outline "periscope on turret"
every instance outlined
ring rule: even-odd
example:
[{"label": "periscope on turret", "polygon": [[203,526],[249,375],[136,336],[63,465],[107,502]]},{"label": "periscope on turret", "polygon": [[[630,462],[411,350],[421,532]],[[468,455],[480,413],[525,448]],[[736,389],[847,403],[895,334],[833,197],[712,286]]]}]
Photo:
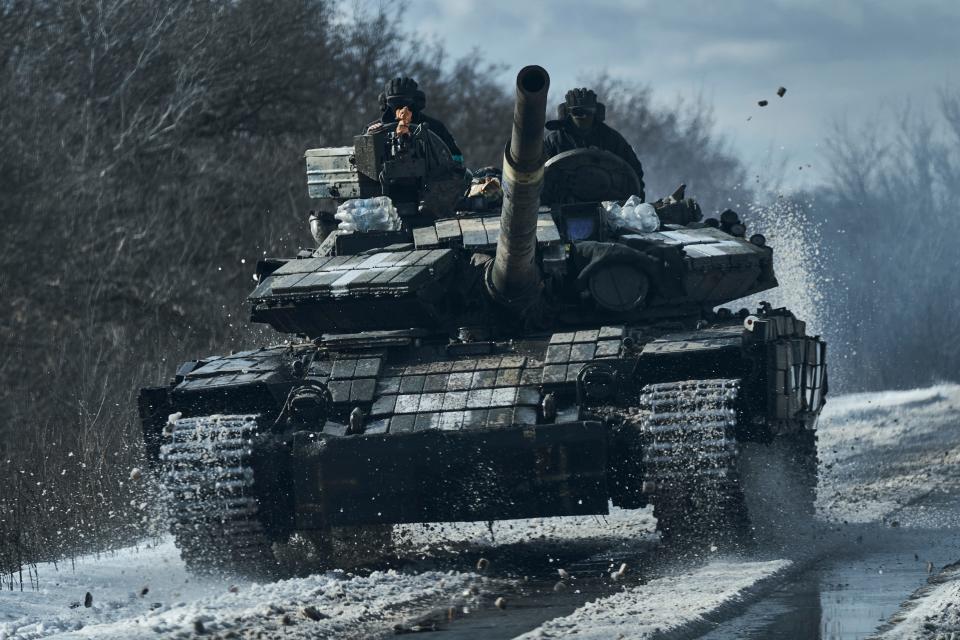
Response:
[{"label": "periscope on turret", "polygon": [[[662,538],[672,544],[742,544],[754,537],[785,536],[772,507],[810,515],[816,481],[815,426],[827,392],[826,345],[787,309],[732,310],[721,306],[777,286],[772,249],[758,233],[747,239],[746,223],[732,210],[704,221],[701,207],[681,189],[639,210],[639,178],[622,158],[598,149],[572,149],[544,161],[543,136],[549,76],[542,67],[528,66],[518,73],[513,124],[505,123],[502,175],[485,174],[475,189],[445,143],[426,124],[376,129],[357,136],[351,145],[306,151],[307,191],[330,220],[314,215],[310,223],[319,246],[292,257],[264,259],[257,265],[257,286],[248,298],[252,319],[290,336],[281,344],[184,362],[167,384],[141,390],[139,405],[148,453],[162,471],[173,532],[185,559],[195,570],[277,571],[286,541],[306,539],[327,566],[350,564],[335,542],[347,534],[360,545],[386,543],[393,523],[487,520],[606,513],[611,505],[635,509],[652,503]],[[784,469],[780,491],[759,494],[751,474]]]}]

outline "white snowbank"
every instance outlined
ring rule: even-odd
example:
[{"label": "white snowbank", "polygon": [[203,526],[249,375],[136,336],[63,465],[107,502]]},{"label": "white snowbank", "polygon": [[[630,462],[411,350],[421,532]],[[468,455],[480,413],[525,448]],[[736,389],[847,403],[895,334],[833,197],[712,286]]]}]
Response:
[{"label": "white snowbank", "polygon": [[[414,575],[379,572],[363,578],[334,573],[262,585],[196,577],[188,573],[169,537],[159,544],[122,549],[112,553],[80,557],[73,563],[39,565],[40,591],[0,592],[0,640],[55,637],[99,638],[166,637],[182,633],[192,636],[197,619],[208,632],[254,627],[261,630],[280,629],[285,614],[298,625],[281,629],[286,637],[296,637],[298,631],[311,637],[356,636],[387,631],[412,610],[454,601],[467,585],[481,580],[475,574],[427,572]],[[493,523],[493,537],[486,523],[397,526],[395,537],[405,542],[406,548],[424,552],[492,547],[529,541],[626,543],[653,542],[655,522],[649,509],[631,511],[613,508],[610,515],[516,520]],[[301,615],[300,610],[310,604],[331,618],[312,622]],[[86,592],[93,594],[93,607],[85,608],[82,604]]]},{"label": "white snowbank", "polygon": [[[171,539],[157,545],[125,548],[112,553],[83,556],[73,560],[38,565],[39,590],[13,591],[0,592],[0,638],[38,638],[69,630],[79,629],[89,624],[115,620],[148,612],[152,603],[165,602],[167,606],[178,600],[194,600],[213,586],[189,576]],[[92,608],[83,607],[84,596],[89,591],[93,597]],[[144,588],[149,589],[143,598],[139,595]]]},{"label": "white snowbank", "polygon": [[953,574],[953,579],[932,588],[922,589],[923,594],[907,604],[899,615],[895,616],[895,624],[877,637],[877,640],[935,640],[960,637],[960,570]]},{"label": "white snowbank", "polygon": [[960,384],[943,384],[924,389],[830,397],[818,425],[820,469],[819,508],[822,516],[832,520],[856,523],[877,522],[918,498],[954,481],[945,471],[956,468],[960,460],[960,452],[953,447],[953,433],[960,417]]},{"label": "white snowbank", "polygon": [[586,604],[570,615],[549,621],[539,628],[520,637],[526,639],[568,637],[583,639],[612,640],[618,638],[642,639],[676,631],[704,621],[705,616],[725,605],[736,603],[752,588],[762,581],[771,579],[791,565],[787,559],[760,562],[738,561],[716,561],[689,573],[657,579],[647,583]]},{"label": "white snowbank", "polygon": [[858,412],[901,407],[905,405],[914,406],[932,403],[960,396],[960,385],[946,383],[931,387],[900,391],[874,392],[861,393],[838,396],[830,396],[822,414],[823,419],[832,420]]},{"label": "white snowbank", "polygon": [[[466,586],[479,579],[474,574],[429,572],[413,575],[379,571],[363,577],[336,572],[265,584],[206,579],[199,580],[187,573],[172,542],[167,540],[153,548],[124,549],[114,554],[79,558],[74,569],[68,564],[38,566],[41,587],[40,591],[0,592],[0,640],[45,638],[164,638],[183,633],[193,635],[198,621],[207,632],[253,628],[280,633],[281,626],[287,637],[340,637],[347,634],[358,636],[387,631],[407,614],[409,606],[428,606],[454,600]],[[302,608],[313,605],[325,618],[315,621],[303,616]],[[86,591],[93,595],[93,605],[86,609],[82,603]],[[141,597],[144,587],[150,590]]]}]

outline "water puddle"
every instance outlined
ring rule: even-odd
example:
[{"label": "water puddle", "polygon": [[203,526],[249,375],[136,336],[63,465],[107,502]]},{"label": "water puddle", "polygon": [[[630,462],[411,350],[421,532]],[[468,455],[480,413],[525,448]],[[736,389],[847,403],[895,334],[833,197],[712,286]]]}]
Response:
[{"label": "water puddle", "polygon": [[[868,637],[897,611],[903,601],[926,582],[931,563],[934,571],[960,558],[960,531],[938,529],[883,529],[867,526],[851,528],[827,546],[831,549],[791,579],[746,607],[735,617],[722,621],[700,638],[707,640],[730,640],[775,638],[794,639],[854,640]],[[511,638],[536,628],[547,620],[568,614],[586,602],[607,596],[622,587],[603,579],[603,572],[620,559],[600,554],[570,565],[584,580],[572,583],[572,589],[556,592],[551,587],[555,579],[536,575],[518,583],[513,593],[505,594],[508,600],[507,610],[499,611],[491,600],[464,613],[460,611],[436,612],[430,624],[432,638]],[[629,559],[637,569],[632,579],[638,583],[655,578],[661,562],[649,551]]]},{"label": "water puddle", "polygon": [[[955,534],[943,531],[910,533],[906,531],[884,544],[882,549],[865,548],[825,558],[791,582],[786,583],[761,600],[746,608],[742,615],[721,624],[712,631],[702,636],[703,640],[721,640],[775,638],[794,639],[853,640],[868,637],[894,613],[898,610],[902,602],[926,582],[931,562],[935,571],[960,557],[960,545]],[[896,551],[889,547],[896,542]]]}]

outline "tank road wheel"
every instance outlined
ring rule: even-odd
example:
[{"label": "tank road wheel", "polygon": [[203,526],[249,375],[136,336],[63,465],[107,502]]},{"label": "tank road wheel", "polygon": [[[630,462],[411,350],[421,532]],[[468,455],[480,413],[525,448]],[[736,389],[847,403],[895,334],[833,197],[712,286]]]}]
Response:
[{"label": "tank road wheel", "polygon": [[736,438],[740,384],[739,379],[712,379],[648,385],[641,392],[641,422],[645,478],[655,483],[651,499],[663,543],[683,548],[735,548],[755,542],[778,544],[786,542],[801,523],[809,521],[813,513],[816,481],[816,443],[813,431],[804,431],[766,443],[738,443]]},{"label": "tank road wheel", "polygon": [[232,571],[255,575],[273,574],[278,567],[272,548],[272,534],[264,524],[263,510],[255,492],[252,439],[257,436],[257,415],[214,415],[178,419],[172,423],[168,442],[162,446],[160,458],[165,470],[165,499],[175,540],[182,557],[191,571],[201,573]]}]

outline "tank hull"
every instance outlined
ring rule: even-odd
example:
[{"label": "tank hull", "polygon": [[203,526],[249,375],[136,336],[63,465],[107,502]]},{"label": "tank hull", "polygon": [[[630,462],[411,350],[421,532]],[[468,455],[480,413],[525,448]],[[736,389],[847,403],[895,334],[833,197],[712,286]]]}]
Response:
[{"label": "tank hull", "polygon": [[[480,355],[390,334],[389,345],[345,342],[282,346],[186,364],[170,386],[143,391],[141,409],[148,448],[173,480],[196,469],[171,458],[171,425],[206,416],[245,416],[252,427],[243,440],[254,482],[247,494],[259,507],[254,519],[268,541],[281,541],[298,532],[419,522],[479,521],[608,513],[609,505],[628,508],[674,505],[706,486],[664,482],[663,448],[672,449],[691,478],[701,462],[705,479],[716,473],[717,452],[685,441],[663,443],[670,424],[682,425],[683,434],[699,424],[696,411],[711,410],[729,416],[720,438],[729,443],[770,443],[812,433],[827,388],[823,341],[805,334],[804,324],[783,310],[756,318],[750,331],[738,317],[697,329],[616,326],[544,335],[535,339],[485,344]],[[331,391],[323,422],[283,420],[292,390],[300,387],[311,378]],[[702,403],[658,413],[649,399],[671,385],[686,385],[677,398],[693,397],[705,382],[724,388],[723,404],[712,407],[708,389]],[[351,432],[351,415],[358,407],[364,416],[361,429]]]}]

